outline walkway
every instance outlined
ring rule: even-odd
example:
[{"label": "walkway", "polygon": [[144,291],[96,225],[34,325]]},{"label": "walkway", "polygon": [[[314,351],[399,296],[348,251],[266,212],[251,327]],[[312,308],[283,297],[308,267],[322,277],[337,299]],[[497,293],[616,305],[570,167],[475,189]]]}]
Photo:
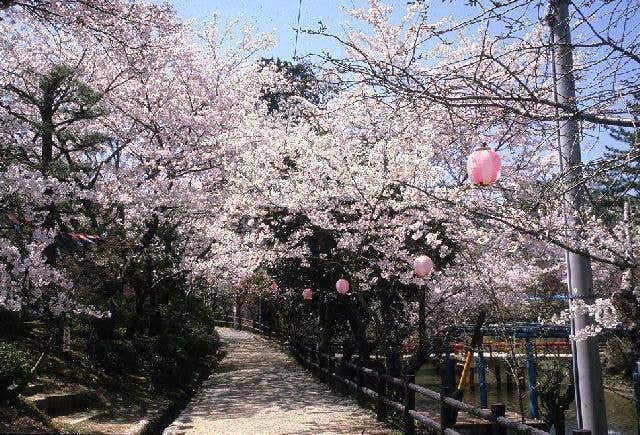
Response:
[{"label": "walkway", "polygon": [[176,420],[165,430],[164,435],[196,434],[390,434],[394,432],[375,420],[375,416],[358,406],[353,400],[339,396],[315,379],[301,367],[287,354],[265,339],[247,332],[224,328],[217,328],[227,353],[217,372],[204,382],[200,390]]}]

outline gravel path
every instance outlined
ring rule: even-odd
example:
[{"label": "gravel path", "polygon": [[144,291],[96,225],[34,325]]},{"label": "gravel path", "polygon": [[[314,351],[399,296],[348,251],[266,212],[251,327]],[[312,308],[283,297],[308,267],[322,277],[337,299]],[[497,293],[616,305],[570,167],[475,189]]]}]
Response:
[{"label": "gravel path", "polygon": [[246,332],[225,328],[218,328],[227,353],[217,372],[204,382],[200,390],[175,421],[164,431],[164,435],[193,434],[388,434],[396,433],[375,420],[375,416],[358,406],[353,400],[339,396],[315,379],[295,362],[290,356],[263,338]]}]

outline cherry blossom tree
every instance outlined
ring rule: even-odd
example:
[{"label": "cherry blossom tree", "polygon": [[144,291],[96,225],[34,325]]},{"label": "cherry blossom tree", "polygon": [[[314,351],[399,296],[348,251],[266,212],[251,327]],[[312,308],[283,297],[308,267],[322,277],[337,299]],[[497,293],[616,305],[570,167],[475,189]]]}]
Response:
[{"label": "cherry blossom tree", "polygon": [[[526,297],[546,290],[539,288],[542,282],[554,293],[562,290],[562,249],[589,255],[596,263],[596,277],[605,298],[610,296],[606,286],[615,270],[631,267],[622,227],[611,227],[587,210],[582,218],[589,238],[579,245],[567,233],[560,213],[562,198],[557,192],[566,175],[558,170],[553,121],[556,104],[552,102],[552,82],[548,68],[542,22],[520,37],[490,37],[486,28],[479,30],[486,40],[464,33],[465,26],[445,20],[432,24],[421,5],[412,6],[399,26],[391,24],[389,10],[372,1],[369,9],[350,12],[369,26],[370,33],[355,30],[347,36],[326,35],[341,40],[348,50],[345,59],[333,59],[317,77],[336,93],[321,103],[293,95],[279,110],[295,110],[299,118],[279,117],[281,124],[239,155],[234,167],[233,196],[227,204],[232,215],[246,217],[246,231],[263,235],[251,239],[252,253],[266,247],[284,292],[295,298],[301,289],[314,283],[325,292],[315,293],[325,304],[316,301],[320,325],[331,325],[334,318],[325,308],[339,303],[331,286],[343,275],[351,281],[356,310],[345,316],[362,345],[361,357],[372,350],[365,348],[393,329],[407,336],[420,322],[415,303],[417,282],[409,267],[413,258],[424,251],[443,260],[426,288],[435,329],[467,320],[480,301],[493,306],[495,318],[504,321],[525,317],[537,320],[541,309]],[[467,156],[483,140],[498,149],[504,161],[500,183],[490,190],[469,187],[464,166]],[[580,112],[585,122],[612,125],[629,125],[627,118],[611,119],[613,112]],[[607,327],[615,324],[615,313],[606,299],[591,308]],[[382,310],[390,306],[381,293],[384,286],[399,303],[393,315],[394,328],[384,323]],[[462,41],[460,45],[434,43],[450,34]],[[514,97],[535,86],[535,98]],[[477,96],[483,90],[503,97]],[[473,73],[478,74],[481,84],[473,83]],[[366,336],[367,326],[378,333]],[[500,83],[493,91],[488,83]]]},{"label": "cherry blossom tree", "polygon": [[[200,35],[181,24],[173,11],[152,5],[119,3],[104,9],[93,4],[49,3],[36,6],[62,9],[48,12],[47,19],[20,12],[21,2],[9,7],[2,22],[3,98],[0,106],[4,124],[2,141],[3,213],[8,223],[3,232],[3,265],[2,307],[19,309],[25,298],[36,301],[46,287],[56,304],[55,314],[67,311],[74,305],[72,293],[79,297],[78,284],[89,285],[82,275],[88,272],[86,259],[104,272],[104,299],[110,300],[132,286],[138,303],[157,300],[157,288],[191,272],[213,279],[209,266],[219,245],[231,251],[223,242],[225,225],[215,208],[222,207],[227,164],[252,136],[252,128],[261,128],[263,103],[259,100],[262,78],[268,76],[250,59],[257,50],[272,42],[269,36],[252,37],[250,29],[219,29],[216,20]],[[72,250],[76,235],[104,235],[102,244],[91,252]],[[92,11],[76,10],[82,20],[70,22],[62,8],[89,7]],[[145,285],[132,285],[142,273]],[[87,30],[94,25],[105,32]]]},{"label": "cherry blossom tree", "polygon": [[[170,8],[140,2],[55,1],[2,2],[0,29],[0,119],[1,230],[0,235],[0,307],[13,310],[43,300],[54,314],[77,311],[96,313],[89,305],[98,301],[100,311],[127,317],[119,299],[134,307],[128,326],[131,334],[146,327],[137,323],[145,309],[155,314],[172,294],[245,296],[246,291],[270,300],[287,322],[307,325],[325,349],[338,332],[352,331],[361,359],[378,351],[399,366],[403,342],[417,333],[419,346],[408,366],[415,371],[434,348],[447,341],[455,325],[471,320],[480,306],[490,306],[494,321],[552,317],[527,296],[558,292],[562,287],[562,249],[587,255],[594,261],[602,302],[590,308],[608,327],[615,321],[606,284],[623,271],[635,270],[637,226],[633,219],[607,220],[594,206],[580,216],[587,237],[578,244],[559,213],[567,174],[558,169],[554,120],[577,117],[588,126],[633,126],[626,104],[636,85],[627,79],[635,59],[632,33],[604,36],[585,18],[608,11],[612,20],[629,21],[629,9],[577,5],[574,13],[587,38],[577,42],[586,79],[579,90],[583,107],[564,107],[553,100],[553,80],[548,66],[551,52],[542,21],[526,22],[540,12],[522,1],[478,6],[476,17],[463,22],[431,18],[429,5],[414,3],[399,23],[392,22],[390,9],[373,0],[367,9],[348,12],[362,24],[347,35],[320,34],[341,41],[347,54],[315,68],[259,60],[260,50],[273,42],[269,35],[254,35],[250,27],[222,26],[214,19],[201,31],[182,23]],[[484,141],[500,152],[504,164],[500,181],[491,188],[472,187],[465,172],[466,157]],[[621,97],[594,91],[594,82],[613,73],[612,66],[593,61],[605,50],[619,62]],[[585,189],[598,177],[634,157],[635,148],[585,167]],[[417,255],[430,255],[437,269],[427,281],[414,276],[411,265]],[[352,293],[340,297],[333,286],[340,277],[349,280]],[[304,305],[300,291],[313,288],[313,301]],[[103,281],[97,290],[90,283],[95,275]],[[236,282],[257,283],[234,291]],[[278,285],[268,290],[272,278]]]},{"label": "cherry blossom tree", "polygon": [[[623,26],[613,29],[608,24],[632,22],[634,8],[617,2],[597,7],[588,2],[573,5],[572,21],[577,39],[573,43],[579,60],[578,107],[564,107],[553,99],[552,46],[544,31],[546,12],[530,2],[511,2],[504,4],[477,2],[469,11],[471,18],[458,22],[450,18],[434,19],[432,6],[418,2],[409,7],[406,16],[398,22],[392,21],[390,9],[373,0],[367,9],[349,11],[350,16],[358,22],[347,36],[330,34],[324,29],[309,32],[339,40],[347,50],[345,58],[327,58],[329,71],[345,72],[341,82],[346,86],[371,86],[377,98],[390,104],[413,107],[416,112],[438,111],[451,122],[442,124],[451,134],[445,147],[436,154],[448,176],[437,190],[431,186],[411,185],[427,196],[478,220],[489,220],[500,230],[508,228],[564,249],[587,256],[596,262],[598,282],[607,282],[615,271],[635,269],[630,241],[639,229],[636,225],[609,225],[594,208],[584,208],[579,217],[586,239],[577,241],[556,212],[561,209],[562,194],[574,169],[558,170],[555,122],[577,117],[583,124],[584,136],[595,135],[601,126],[635,126],[630,104],[637,85],[633,73],[637,35]],[[505,162],[502,179],[490,194],[469,196],[462,166],[473,147],[484,141],[491,143],[502,155]],[[585,175],[579,182],[587,189],[592,188],[594,178],[636,158],[637,146],[631,146],[627,151],[593,161],[584,168]],[[605,81],[612,91],[602,92],[599,84]],[[601,286],[601,296],[609,297],[612,291]]]}]

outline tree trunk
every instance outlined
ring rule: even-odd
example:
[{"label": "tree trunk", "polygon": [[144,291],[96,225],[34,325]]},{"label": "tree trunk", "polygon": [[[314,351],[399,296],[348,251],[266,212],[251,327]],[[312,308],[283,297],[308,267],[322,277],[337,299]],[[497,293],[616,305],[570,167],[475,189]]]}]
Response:
[{"label": "tree trunk", "polygon": [[242,329],[242,315],[243,299],[240,295],[236,295],[235,300],[235,320],[234,318],[235,325],[234,325],[236,329]]},{"label": "tree trunk", "polygon": [[151,312],[149,320],[149,327],[148,331],[150,336],[158,335],[162,333],[162,318],[159,310],[158,297],[157,293],[154,289],[150,289],[149,293],[150,307]]},{"label": "tree trunk", "polygon": [[395,347],[389,350],[386,355],[386,366],[387,374],[395,377],[399,377],[402,375],[401,358],[401,351],[399,347]]},{"label": "tree trunk", "polygon": [[330,353],[331,341],[334,335],[335,313],[335,309],[332,307],[330,308],[326,306],[321,310],[319,322],[320,333],[319,336],[318,351],[325,353]]},{"label": "tree trunk", "polygon": [[349,324],[355,340],[355,343],[358,349],[359,357],[359,361],[362,363],[367,363],[370,359],[371,348],[368,342],[366,331],[366,325],[357,309],[350,303],[346,308],[346,312]]},{"label": "tree trunk", "polygon": [[[53,157],[54,139],[53,141],[54,129],[53,117],[54,113],[53,105],[54,103],[54,95],[52,90],[43,90],[43,100],[39,108],[41,123],[40,138],[41,136],[41,172],[47,178]],[[46,264],[55,267],[57,262],[57,251],[55,241],[44,248],[44,255]],[[55,204],[51,203],[47,207],[48,213],[44,220],[43,227],[49,230],[55,229],[55,217],[56,209]],[[46,196],[50,196],[51,192],[48,188],[44,193]]]},{"label": "tree trunk", "polygon": [[47,175],[53,156],[53,152],[54,142],[53,138],[54,132],[54,125],[53,121],[54,109],[53,111],[54,96],[49,92],[45,92],[42,103],[39,110],[41,121],[41,129],[40,133],[41,139],[41,170],[43,175]]},{"label": "tree trunk", "polygon": [[418,289],[419,314],[418,325],[419,345],[419,349],[423,349],[426,345],[426,317],[425,294],[425,290],[423,285],[420,285]]}]

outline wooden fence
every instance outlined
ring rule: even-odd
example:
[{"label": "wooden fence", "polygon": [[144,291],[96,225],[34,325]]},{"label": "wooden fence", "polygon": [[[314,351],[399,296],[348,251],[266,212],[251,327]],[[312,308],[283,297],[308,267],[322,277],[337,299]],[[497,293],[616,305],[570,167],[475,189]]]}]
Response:
[{"label": "wooden fence", "polygon": [[[320,352],[288,337],[280,337],[266,326],[251,320],[243,320],[241,325],[235,324],[231,316],[215,320],[218,325],[245,329],[275,339],[288,346],[291,353],[302,365],[311,371],[322,381],[336,386],[341,385],[346,387],[354,393],[357,401],[363,407],[373,403],[379,421],[389,421],[390,414],[395,412],[401,419],[403,431],[409,435],[416,434],[416,422],[430,431],[450,435],[461,435],[450,426],[450,412],[463,412],[491,424],[491,435],[506,435],[509,430],[518,434],[547,435],[550,433],[505,417],[505,404],[493,404],[490,409],[483,409],[454,399],[416,384],[414,375],[408,375],[401,379],[388,375],[382,370],[376,370],[339,359],[332,355]],[[417,394],[439,403],[441,411],[439,422],[416,410],[415,401]],[[573,435],[590,435],[589,431],[577,430]]]}]

